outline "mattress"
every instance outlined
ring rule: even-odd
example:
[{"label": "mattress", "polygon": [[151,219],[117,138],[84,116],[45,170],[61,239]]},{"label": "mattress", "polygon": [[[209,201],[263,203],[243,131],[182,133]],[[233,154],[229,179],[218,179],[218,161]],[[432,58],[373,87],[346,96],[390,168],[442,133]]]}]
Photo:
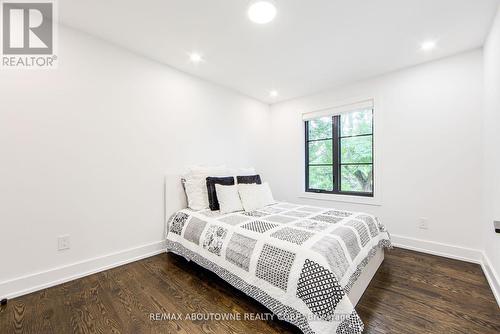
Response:
[{"label": "mattress", "polygon": [[362,333],[363,324],[348,297],[349,291],[369,261],[381,247],[390,247],[390,235],[375,216],[365,213],[280,202],[251,212],[240,212],[225,214],[209,210],[195,211],[184,209],[176,212],[167,222],[166,237],[167,252],[174,252],[215,273],[223,279],[270,309],[279,319],[290,322],[306,333]]}]

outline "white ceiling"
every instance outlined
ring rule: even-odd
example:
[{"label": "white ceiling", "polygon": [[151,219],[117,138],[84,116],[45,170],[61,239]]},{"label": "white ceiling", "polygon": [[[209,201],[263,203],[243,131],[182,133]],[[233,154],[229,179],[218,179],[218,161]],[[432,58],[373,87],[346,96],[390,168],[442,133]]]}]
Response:
[{"label": "white ceiling", "polygon": [[[181,70],[233,89],[266,102],[271,103],[309,94],[328,88],[479,47],[483,44],[494,15],[498,0],[276,0],[278,15],[274,21],[266,25],[257,25],[247,20],[246,11],[249,0],[61,0],[59,4],[59,15],[62,23],[94,35]],[[427,39],[438,39],[438,48],[429,53],[419,50],[420,43]],[[196,66],[188,61],[188,52],[199,51],[206,61]],[[280,97],[273,99],[268,96],[271,89],[277,89]]]}]

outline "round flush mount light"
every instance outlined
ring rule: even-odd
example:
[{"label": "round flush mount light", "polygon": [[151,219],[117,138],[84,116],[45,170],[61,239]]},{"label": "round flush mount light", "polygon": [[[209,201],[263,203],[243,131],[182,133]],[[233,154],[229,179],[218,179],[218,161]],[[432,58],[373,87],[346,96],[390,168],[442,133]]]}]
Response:
[{"label": "round flush mount light", "polygon": [[272,98],[275,98],[279,96],[277,95],[279,95],[277,90],[272,90],[269,92],[269,96]]},{"label": "round flush mount light", "polygon": [[436,48],[437,44],[438,43],[434,40],[426,40],[428,41],[424,41],[421,45],[421,50],[426,51],[431,51]]},{"label": "round flush mount light", "polygon": [[251,2],[248,8],[248,16],[251,21],[258,24],[265,24],[271,22],[275,17],[277,13],[276,7],[273,1],[265,0],[259,0]]},{"label": "round flush mount light", "polygon": [[201,62],[203,61],[203,57],[198,53],[194,52],[189,54],[189,58],[191,62],[196,64]]}]

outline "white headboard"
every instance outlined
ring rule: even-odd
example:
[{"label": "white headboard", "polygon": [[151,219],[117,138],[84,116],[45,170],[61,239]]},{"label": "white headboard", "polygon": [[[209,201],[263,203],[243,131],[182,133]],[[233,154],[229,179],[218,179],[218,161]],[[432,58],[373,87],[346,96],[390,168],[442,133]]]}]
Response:
[{"label": "white headboard", "polygon": [[165,224],[172,214],[179,210],[187,207],[187,201],[184,189],[181,181],[182,177],[180,174],[167,174],[165,177],[165,187],[164,191],[165,205]]}]

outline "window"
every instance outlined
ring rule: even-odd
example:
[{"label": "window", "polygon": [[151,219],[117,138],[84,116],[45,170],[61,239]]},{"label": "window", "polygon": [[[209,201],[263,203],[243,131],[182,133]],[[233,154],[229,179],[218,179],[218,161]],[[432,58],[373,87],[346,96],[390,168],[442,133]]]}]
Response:
[{"label": "window", "polygon": [[351,105],[350,111],[344,111],[335,115],[324,115],[333,110],[305,114],[305,140],[306,192],[341,194],[373,197],[374,170],[373,165],[373,105],[360,106],[353,110]]}]

